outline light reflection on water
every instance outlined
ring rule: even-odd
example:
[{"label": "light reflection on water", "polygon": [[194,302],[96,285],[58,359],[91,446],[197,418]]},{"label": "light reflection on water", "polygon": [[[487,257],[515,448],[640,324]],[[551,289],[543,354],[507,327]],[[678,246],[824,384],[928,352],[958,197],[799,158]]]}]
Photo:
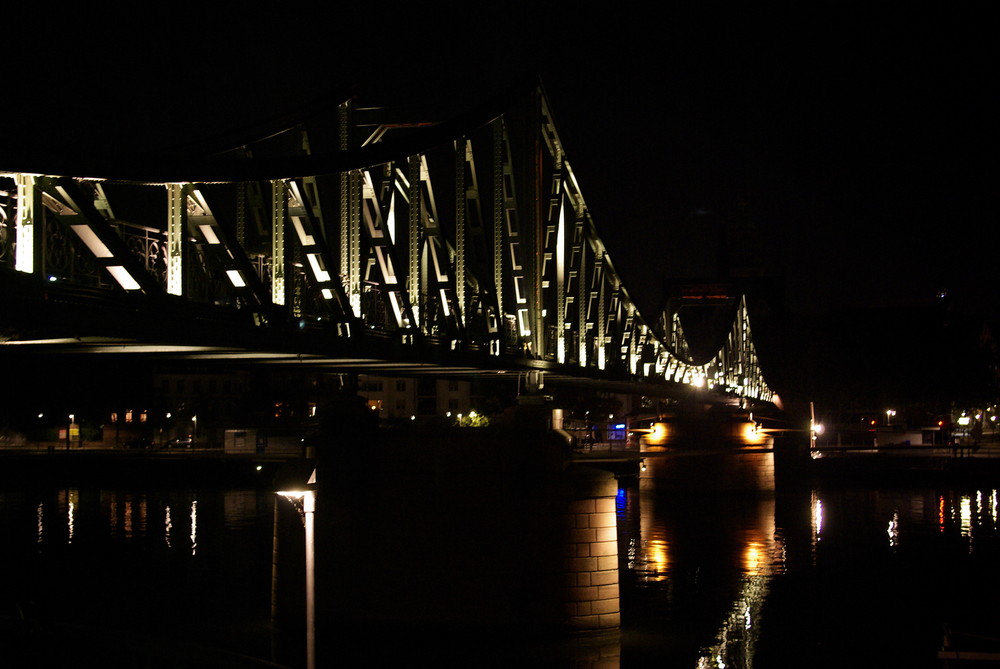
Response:
[{"label": "light reflection on water", "polygon": [[[11,578],[0,594],[0,642],[12,622],[24,616],[47,626],[66,625],[88,631],[95,647],[145,637],[204,644],[263,657],[270,656],[270,637],[259,632],[267,625],[270,604],[272,519],[257,512],[259,503],[269,501],[271,492],[252,490],[210,491],[203,493],[184,491],[93,490],[74,488],[44,491],[0,491],[0,532],[6,549],[0,556],[0,572]],[[9,660],[0,643],[0,666]]]},{"label": "light reflection on water", "polygon": [[[996,489],[916,489],[892,490],[809,490],[772,500],[717,496],[666,498],[630,489],[618,494],[623,624],[627,631],[640,626],[664,637],[674,635],[691,648],[658,651],[661,666],[728,667],[836,666],[815,660],[825,652],[840,660],[875,637],[901,633],[899,644],[920,653],[935,653],[940,623],[961,617],[989,620],[975,598],[996,601],[1000,578],[993,574],[999,551]],[[4,573],[21,575],[18,587],[0,595],[1,616],[31,596],[38,604],[70,620],[168,630],[183,640],[201,635],[264,658],[269,652],[266,630],[271,610],[274,499],[267,491],[102,491],[66,489],[37,493],[0,493],[0,526],[8,551],[0,560]],[[293,510],[288,510],[288,548],[301,547],[303,530]],[[779,650],[793,638],[802,657],[784,662]],[[629,663],[630,648],[622,648],[622,666],[639,666]],[[297,582],[298,573],[288,575],[282,584]]]},{"label": "light reflection on water", "polygon": [[[944,622],[962,621],[988,625],[997,617],[981,600],[993,601],[1000,592],[1000,576],[981,570],[999,557],[997,489],[959,490],[912,489],[809,490],[769,500],[705,495],[697,499],[642,493],[638,524],[623,515],[627,560],[623,561],[623,581],[635,584],[632,610],[622,609],[625,623],[635,622],[634,611],[652,612],[662,620],[672,665],[702,669],[730,667],[836,666],[866,645],[891,634],[880,629],[886,625],[903,631],[891,648],[883,648],[890,666],[911,666],[912,657],[932,661],[941,640],[937,632]],[[768,647],[764,660],[759,659],[762,642]],[[784,630],[791,620],[800,633]]]}]

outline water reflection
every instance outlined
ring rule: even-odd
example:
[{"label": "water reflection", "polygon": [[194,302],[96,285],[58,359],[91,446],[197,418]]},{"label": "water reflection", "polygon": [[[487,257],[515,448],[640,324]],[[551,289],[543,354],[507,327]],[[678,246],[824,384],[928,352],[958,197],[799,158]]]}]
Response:
[{"label": "water reflection", "polygon": [[[259,645],[258,657],[270,654],[258,631],[266,622],[268,598],[262,588],[248,587],[248,583],[269,583],[270,570],[269,551],[259,560],[253,557],[254,546],[271,538],[271,527],[257,516],[258,503],[270,497],[267,492],[252,490],[214,491],[196,494],[189,491],[148,491],[67,488],[44,490],[0,490],[0,530],[6,550],[0,557],[0,571],[14,578],[0,593],[0,631],[10,616],[24,617],[54,631],[60,624],[80,627],[96,646],[116,631],[131,631],[129,638],[159,637],[191,641],[243,651]],[[0,666],[5,666],[4,644],[0,642]]]},{"label": "water reflection", "polygon": [[742,556],[742,572],[739,591],[728,614],[716,634],[715,643],[703,650],[698,662],[699,669],[733,667],[752,667],[756,642],[760,632],[761,610],[768,593],[772,577],[784,571],[784,548],[781,535],[774,531],[774,500],[751,500],[743,503],[758,505],[757,512],[751,516],[751,523],[743,527],[741,532],[744,546]]},{"label": "water reflection", "polygon": [[823,503],[814,489],[811,494],[811,556],[814,565],[816,562],[818,545],[822,537],[823,521]]},{"label": "water reflection", "polygon": [[655,491],[629,491],[640,500],[639,523],[630,523],[620,515],[622,540],[629,552],[625,566],[638,588],[638,595],[633,604],[636,608],[661,610],[666,625],[684,641],[675,641],[676,664],[685,664],[683,656],[691,654],[691,664],[701,669],[741,666],[751,668],[763,617],[762,612],[772,578],[784,572],[786,552],[784,534],[775,528],[775,499],[722,494],[682,496],[657,495]]},{"label": "water reflection", "polygon": [[190,524],[191,530],[190,534],[191,546],[191,555],[194,556],[197,551],[197,500],[192,500],[191,506],[190,519],[191,523]]},{"label": "water reflection", "polygon": [[[621,666],[745,667],[848,666],[858,653],[889,637],[900,641],[872,651],[889,666],[907,666],[896,655],[934,657],[941,622],[993,623],[992,610],[1000,592],[997,489],[969,487],[964,489],[801,489],[777,500],[720,495],[673,495],[622,488],[614,502],[618,516],[622,622],[626,640],[621,649]],[[289,626],[280,648],[301,652],[302,526],[293,509],[285,508],[280,530],[275,525],[274,493],[249,490],[181,491],[68,489],[0,494],[0,526],[9,549],[0,558],[3,573],[25,575],[0,598],[5,612],[36,601],[44,619],[201,641],[262,657],[271,656],[271,616]],[[341,531],[336,563],[326,554],[327,572],[352,576],[334,583],[345,607],[340,622],[360,611],[371,620],[386,612],[422,615],[430,598],[442,607],[458,602],[469,611],[515,605],[495,595],[521,575],[514,550],[505,552],[504,527],[521,532],[531,514],[512,516],[509,523],[493,523],[498,505],[452,505],[421,518],[427,503],[401,504],[398,496],[369,496],[350,517],[335,506]],[[438,502],[420,486],[407,499]],[[281,572],[275,561],[279,530],[282,534]]]},{"label": "water reflection", "polygon": [[[729,667],[842,666],[862,649],[888,637],[900,640],[877,651],[885,666],[914,666],[909,660],[935,656],[942,622],[968,619],[979,625],[994,617],[985,592],[1000,588],[1000,575],[988,567],[999,548],[997,489],[814,489],[770,499],[752,499],[720,495],[659,495],[645,491],[619,504],[624,580],[632,585],[623,608],[623,620],[638,626],[637,635],[661,634],[655,659],[670,665],[703,669]],[[623,663],[647,661],[633,646],[624,649]]]}]

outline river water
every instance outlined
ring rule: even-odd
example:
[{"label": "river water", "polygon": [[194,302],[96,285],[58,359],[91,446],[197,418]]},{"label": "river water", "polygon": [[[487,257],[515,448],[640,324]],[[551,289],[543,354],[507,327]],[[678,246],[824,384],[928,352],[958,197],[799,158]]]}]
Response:
[{"label": "river water", "polygon": [[[571,647],[544,655],[546,666],[704,667],[935,667],[945,623],[958,633],[996,635],[1000,589],[997,489],[972,487],[804,488],[766,497],[708,494],[666,495],[622,485],[617,496],[622,628],[620,638],[600,638],[602,661],[591,665]],[[81,482],[80,487],[8,486],[0,492],[0,572],[5,580],[0,596],[0,667],[84,666],[95,659],[105,666],[264,666],[265,660],[296,667],[304,664],[303,524],[293,506],[265,489],[92,488]],[[433,556],[433,546],[391,542],[394,531],[372,528],[380,537],[369,544],[376,575],[366,574],[372,590],[416,589],[429,560],[454,564],[470,556]],[[543,663],[529,642],[504,635],[465,645],[460,660],[446,650],[461,645],[445,631],[420,648],[423,654],[437,643],[442,650],[431,663],[461,666],[530,666]],[[354,658],[344,666],[358,666],[373,643],[355,630],[334,629],[319,618],[318,636],[338,639],[321,643],[321,667],[337,656]],[[491,589],[469,582],[448,584],[449,598]],[[404,630],[381,628],[377,644],[391,648]],[[356,522],[352,540],[364,542],[365,533]],[[463,523],[476,525],[477,514],[462,512]],[[348,589],[352,597],[365,597],[367,586]],[[433,579],[446,579],[449,569],[440,569]],[[457,527],[456,537],[474,536]]]}]

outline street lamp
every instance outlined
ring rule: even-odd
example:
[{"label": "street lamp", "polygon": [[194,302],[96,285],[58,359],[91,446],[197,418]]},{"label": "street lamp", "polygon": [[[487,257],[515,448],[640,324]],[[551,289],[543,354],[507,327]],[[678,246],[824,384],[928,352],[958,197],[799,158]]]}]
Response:
[{"label": "street lamp", "polygon": [[891,422],[892,418],[896,415],[896,411],[892,409],[890,409],[886,411],[887,417],[887,426],[891,426]]},{"label": "street lamp", "polygon": [[306,669],[315,669],[315,532],[316,470],[314,469],[306,484],[304,489],[278,491],[277,494],[292,502],[302,517],[305,529],[305,562],[306,594]]}]

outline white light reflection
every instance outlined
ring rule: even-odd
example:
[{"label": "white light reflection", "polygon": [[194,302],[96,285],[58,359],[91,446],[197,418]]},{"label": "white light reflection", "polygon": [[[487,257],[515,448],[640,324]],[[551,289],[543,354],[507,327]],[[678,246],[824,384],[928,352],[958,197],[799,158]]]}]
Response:
[{"label": "white light reflection", "polygon": [[74,538],[75,526],[75,515],[80,493],[75,489],[71,489],[69,492],[67,517],[68,531],[67,543],[72,543]]},{"label": "white light reflection", "polygon": [[191,520],[191,532],[190,536],[191,542],[191,553],[193,557],[196,553],[197,545],[197,500],[193,500],[191,506],[191,512],[190,516]]},{"label": "white light reflection", "polygon": [[889,539],[889,546],[896,549],[899,545],[899,517],[898,512],[894,512],[892,519],[889,523],[887,532]]},{"label": "white light reflection", "polygon": [[743,576],[739,593],[716,635],[714,645],[701,649],[698,664],[699,668],[749,667],[754,666],[753,662],[758,638],[762,608],[768,594],[771,579],[785,568],[779,557],[784,554],[783,534],[774,527],[773,518],[774,510],[771,506],[763,508],[758,527],[745,531],[742,558]]},{"label": "white light reflection", "polygon": [[171,516],[171,510],[169,505],[165,505],[165,542],[168,547],[172,547],[171,540],[172,521]]},{"label": "white light reflection", "polygon": [[822,502],[815,491],[813,490],[811,504],[811,520],[812,540],[811,538],[812,558],[815,565],[817,555],[817,546],[822,537],[823,513],[823,507]]},{"label": "white light reflection", "polygon": [[968,496],[962,496],[960,502],[961,534],[964,537],[971,537],[972,513],[972,499]]},{"label": "white light reflection", "polygon": [[992,520],[995,528],[997,524],[998,516],[997,506],[998,498],[997,500],[998,494],[996,489],[993,489],[991,496],[991,510]]},{"label": "white light reflection", "polygon": [[124,502],[125,511],[124,514],[124,532],[126,540],[131,540],[132,536],[132,500],[130,495],[126,495]]},{"label": "white light reflection", "polygon": [[43,519],[44,514],[43,511],[43,504],[39,503],[36,510],[37,524],[37,543],[42,543],[43,539],[43,526],[44,528]]}]

